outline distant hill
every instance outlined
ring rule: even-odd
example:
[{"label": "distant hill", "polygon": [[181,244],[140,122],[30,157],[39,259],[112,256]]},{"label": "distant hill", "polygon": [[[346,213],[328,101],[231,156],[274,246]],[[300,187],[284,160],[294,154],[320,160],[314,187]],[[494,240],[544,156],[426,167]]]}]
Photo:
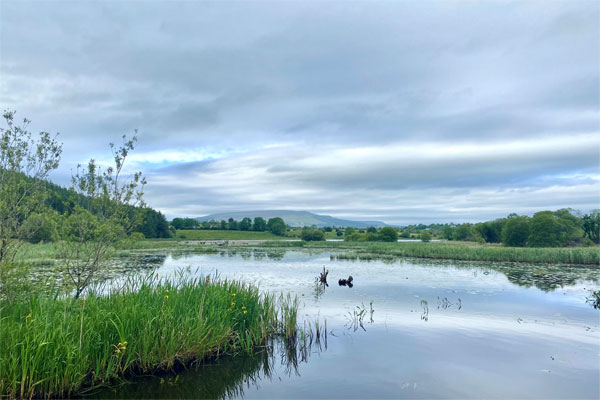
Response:
[{"label": "distant hill", "polygon": [[344,227],[365,228],[371,226],[379,227],[386,226],[385,222],[377,221],[356,221],[340,219],[325,215],[321,215],[305,211],[273,210],[266,210],[262,211],[229,212],[225,213],[213,214],[196,218],[197,221],[201,222],[213,220],[217,221],[226,220],[230,218],[239,221],[246,217],[253,219],[260,216],[266,220],[270,218],[279,217],[283,219],[288,226],[295,227],[314,226],[321,227],[329,226]]}]

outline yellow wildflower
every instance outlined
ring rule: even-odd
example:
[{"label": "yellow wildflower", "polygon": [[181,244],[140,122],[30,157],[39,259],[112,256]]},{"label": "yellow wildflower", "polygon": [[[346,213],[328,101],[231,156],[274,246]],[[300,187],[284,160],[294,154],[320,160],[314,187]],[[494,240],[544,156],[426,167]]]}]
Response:
[{"label": "yellow wildflower", "polygon": [[236,293],[232,293],[232,295],[230,296],[235,297],[236,295]]},{"label": "yellow wildflower", "polygon": [[165,299],[168,300],[169,298],[169,296],[167,295],[165,295]]}]

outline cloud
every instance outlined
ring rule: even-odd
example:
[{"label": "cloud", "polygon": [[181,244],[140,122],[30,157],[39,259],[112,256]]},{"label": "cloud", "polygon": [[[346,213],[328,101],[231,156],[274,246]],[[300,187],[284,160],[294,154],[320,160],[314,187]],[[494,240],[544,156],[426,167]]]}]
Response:
[{"label": "cloud", "polygon": [[[600,6],[593,2],[488,2],[264,3],[153,2],[151,7],[132,3],[3,2],[0,15],[0,104],[33,120],[32,130],[60,131],[66,148],[58,178],[63,184],[70,169],[89,158],[109,159],[107,144],[138,129],[141,137],[131,161],[149,175],[148,200],[171,216],[203,214],[226,209],[275,208],[322,210],[345,217],[378,215],[381,220],[398,221],[437,218],[485,219],[504,211],[527,212],[552,205],[587,209],[598,206],[599,103]],[[552,191],[552,204],[542,195],[546,189]]]}]

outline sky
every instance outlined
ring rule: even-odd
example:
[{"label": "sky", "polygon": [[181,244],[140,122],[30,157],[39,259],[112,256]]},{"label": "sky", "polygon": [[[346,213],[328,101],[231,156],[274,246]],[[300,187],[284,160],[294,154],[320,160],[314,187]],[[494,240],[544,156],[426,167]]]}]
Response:
[{"label": "sky", "polygon": [[568,207],[585,212],[600,207],[600,1],[524,1],[436,2],[418,1],[156,2],[126,1],[33,2],[0,0],[0,106],[31,120],[30,131],[60,132],[64,152],[59,169],[50,176],[53,181],[66,185],[75,166],[93,158],[107,166],[110,161],[109,143],[138,131],[139,140],[126,165],[129,171],[142,170],[147,179],[145,201],[171,218],[243,210],[303,210],[350,219],[380,220],[392,224],[478,221]]}]

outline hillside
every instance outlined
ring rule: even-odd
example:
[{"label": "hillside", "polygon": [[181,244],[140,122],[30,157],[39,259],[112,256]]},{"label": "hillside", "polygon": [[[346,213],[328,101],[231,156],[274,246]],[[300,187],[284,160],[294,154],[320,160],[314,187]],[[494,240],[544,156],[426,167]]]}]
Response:
[{"label": "hillside", "polygon": [[322,227],[327,226],[365,228],[371,226],[379,227],[386,226],[385,222],[377,221],[357,221],[341,219],[325,215],[321,215],[305,211],[273,210],[263,210],[261,211],[229,212],[225,213],[213,214],[196,218],[197,221],[201,222],[213,220],[216,221],[227,220],[230,218],[239,221],[246,217],[253,219],[257,217],[261,217],[267,220],[270,218],[279,217],[283,219],[288,226],[295,227],[313,226]]}]

